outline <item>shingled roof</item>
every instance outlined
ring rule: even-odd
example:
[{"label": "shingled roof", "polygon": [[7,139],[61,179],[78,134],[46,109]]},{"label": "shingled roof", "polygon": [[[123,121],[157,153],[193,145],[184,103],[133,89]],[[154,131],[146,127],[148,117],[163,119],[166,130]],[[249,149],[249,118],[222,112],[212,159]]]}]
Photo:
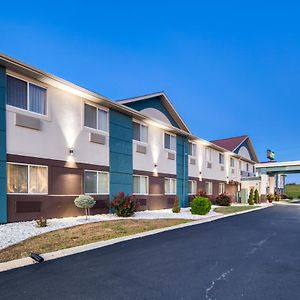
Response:
[{"label": "shingled roof", "polygon": [[234,151],[239,145],[245,141],[248,137],[247,135],[243,135],[243,136],[234,137],[230,138],[222,139],[211,141],[212,143],[216,144],[216,145],[226,149],[230,151]]}]

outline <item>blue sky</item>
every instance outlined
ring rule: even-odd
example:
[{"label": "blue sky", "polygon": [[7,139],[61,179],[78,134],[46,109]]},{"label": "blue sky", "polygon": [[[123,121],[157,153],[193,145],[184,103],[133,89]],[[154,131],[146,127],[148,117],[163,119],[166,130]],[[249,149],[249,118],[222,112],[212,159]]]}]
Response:
[{"label": "blue sky", "polygon": [[[194,134],[209,140],[245,134],[249,134],[261,161],[265,160],[267,147],[276,151],[278,160],[300,160],[300,126],[298,121],[300,113],[300,3],[283,1],[183,1],[179,4],[174,1],[21,1],[6,1],[1,4],[0,31],[0,51],[104,95],[114,100],[159,91],[165,91]],[[289,181],[300,181],[299,176],[289,176]]]}]

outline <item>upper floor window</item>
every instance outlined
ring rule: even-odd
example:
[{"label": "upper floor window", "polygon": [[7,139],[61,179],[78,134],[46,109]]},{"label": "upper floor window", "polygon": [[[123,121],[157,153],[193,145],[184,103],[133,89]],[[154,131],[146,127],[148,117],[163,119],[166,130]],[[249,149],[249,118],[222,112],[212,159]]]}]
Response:
[{"label": "upper floor window", "polygon": [[243,162],[239,161],[239,168],[241,171],[242,167],[242,163]]},{"label": "upper floor window", "polygon": [[165,190],[165,194],[168,195],[175,195],[176,193],[176,179],[174,178],[165,178],[165,185],[164,183]]},{"label": "upper floor window", "polygon": [[133,175],[133,194],[140,195],[148,195],[148,189],[149,185],[148,183],[149,179],[148,176]]},{"label": "upper floor window", "polygon": [[84,174],[84,188],[85,194],[108,194],[109,192],[109,176],[108,172],[96,171],[85,171]]},{"label": "upper floor window", "polygon": [[46,166],[30,165],[26,164],[22,164],[8,163],[7,166],[7,193],[12,194],[14,193],[19,194],[48,194],[48,167]]},{"label": "upper floor window", "polygon": [[230,165],[233,169],[235,166],[235,162],[234,158],[231,157],[230,160]]},{"label": "upper floor window", "polygon": [[225,165],[224,164],[224,154],[220,153],[219,154],[219,164]]},{"label": "upper floor window", "polygon": [[108,112],[104,110],[91,105],[85,103],[84,106],[84,126],[95,129],[107,132],[108,130]]},{"label": "upper floor window", "polygon": [[164,148],[167,149],[171,150],[176,151],[176,136],[168,133],[164,133]]},{"label": "upper floor window", "polygon": [[249,164],[247,162],[246,167],[246,171],[249,172]]},{"label": "upper floor window", "polygon": [[189,155],[195,157],[196,155],[196,144],[194,143],[189,142]]},{"label": "upper floor window", "polygon": [[15,107],[39,114],[46,115],[47,95],[47,90],[44,88],[36,85],[14,77],[7,75],[7,104]]},{"label": "upper floor window", "polygon": [[139,123],[133,122],[133,138],[134,140],[146,143],[148,142],[148,127],[144,125]]},{"label": "upper floor window", "polygon": [[207,162],[211,162],[212,160],[212,149],[207,147],[205,150],[205,157]]}]

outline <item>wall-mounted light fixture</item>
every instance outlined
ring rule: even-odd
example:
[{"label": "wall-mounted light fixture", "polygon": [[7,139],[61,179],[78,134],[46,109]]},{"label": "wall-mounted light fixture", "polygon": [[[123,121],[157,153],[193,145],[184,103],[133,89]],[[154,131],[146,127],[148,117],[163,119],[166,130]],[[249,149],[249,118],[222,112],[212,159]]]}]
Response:
[{"label": "wall-mounted light fixture", "polygon": [[227,181],[227,185],[229,182],[229,176],[226,177]]},{"label": "wall-mounted light fixture", "polygon": [[158,169],[157,168],[158,166],[155,162],[154,164],[153,174],[156,178],[158,175]]},{"label": "wall-mounted light fixture", "polygon": [[74,154],[74,148],[69,148],[69,155],[73,156]]},{"label": "wall-mounted light fixture", "polygon": [[202,171],[200,171],[199,174],[199,181],[202,181]]},{"label": "wall-mounted light fixture", "polygon": [[155,162],[154,167],[156,170],[157,168],[157,164]]}]

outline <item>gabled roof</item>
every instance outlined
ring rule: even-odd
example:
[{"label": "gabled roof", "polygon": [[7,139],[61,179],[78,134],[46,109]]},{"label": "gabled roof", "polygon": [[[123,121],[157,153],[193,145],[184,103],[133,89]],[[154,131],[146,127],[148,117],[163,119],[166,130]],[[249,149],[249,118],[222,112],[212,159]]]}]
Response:
[{"label": "gabled roof", "polygon": [[158,92],[144,95],[126,99],[118,100],[116,102],[123,105],[128,106],[133,108],[131,104],[142,101],[149,101],[154,99],[152,98],[159,98],[162,104],[174,120],[180,129],[186,131],[187,133],[191,133],[191,132],[179,114],[175,109],[171,102],[165,93],[161,91],[162,92]]},{"label": "gabled roof", "polygon": [[248,135],[241,135],[243,136],[239,136],[230,138],[221,139],[212,141],[210,142],[218,146],[226,149],[232,152],[234,152],[238,154],[238,151],[240,147],[245,141],[247,144],[248,148],[250,151],[254,161],[259,162],[259,161],[253,146]]},{"label": "gabled roof", "polygon": [[241,136],[235,137],[222,139],[211,141],[211,142],[217,145],[230,151],[233,151],[249,137],[246,135]]}]

